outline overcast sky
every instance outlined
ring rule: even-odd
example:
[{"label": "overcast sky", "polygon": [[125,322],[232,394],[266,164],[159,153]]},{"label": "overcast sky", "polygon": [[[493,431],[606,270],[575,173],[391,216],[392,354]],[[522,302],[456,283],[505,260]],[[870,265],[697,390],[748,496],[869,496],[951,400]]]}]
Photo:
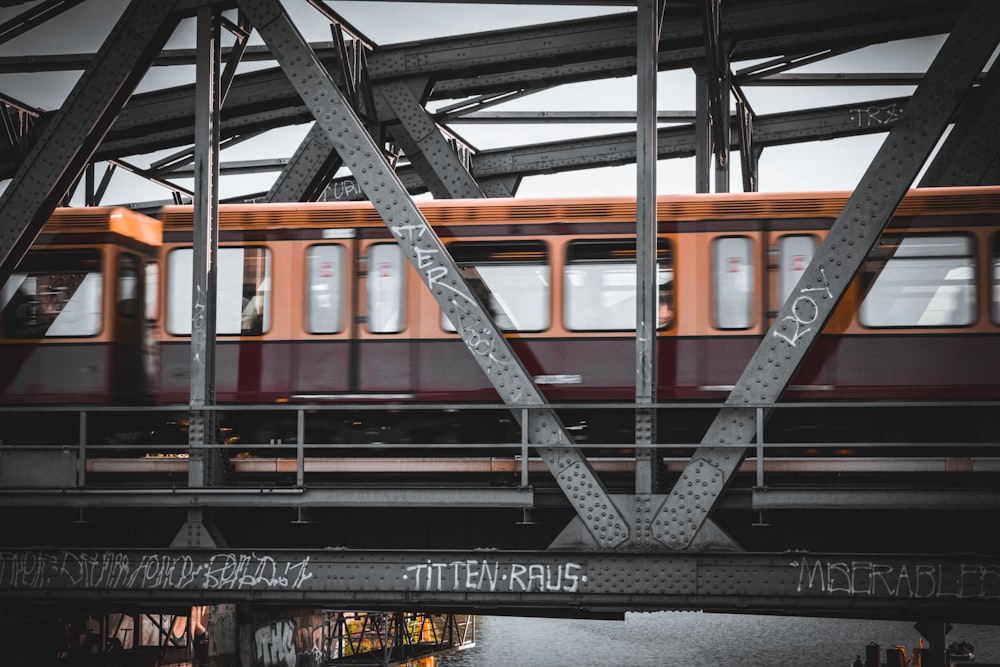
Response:
[{"label": "overcast sky", "polygon": [[[621,7],[403,3],[334,1],[328,4],[379,45],[628,11]],[[764,191],[853,189],[885,135],[877,135],[765,149],[760,162],[760,189]],[[105,38],[128,0],[89,0],[29,33],[0,46],[0,56],[96,51]],[[525,97],[493,110],[635,111],[636,105],[635,77],[566,86]],[[927,38],[872,47],[799,70],[834,72],[924,72],[943,39]],[[911,94],[912,87],[888,88],[857,87],[794,88],[746,88],[753,109],[760,114]],[[635,192],[635,167],[623,166],[525,178],[518,193],[519,197],[595,194],[629,195]],[[455,129],[479,150],[587,135],[629,131],[635,128],[629,124],[587,125],[545,123],[534,125],[455,125]],[[0,92],[46,110],[59,106],[79,75],[78,71],[46,74],[0,75]],[[223,161],[289,156],[309,126],[298,126],[277,131],[222,152]],[[658,105],[661,110],[692,110],[694,105],[694,77],[689,71],[661,73],[658,83]],[[658,165],[658,192],[665,194],[694,192],[695,176],[693,159],[661,161]],[[106,203],[139,202],[167,198],[168,192],[128,174],[117,173]],[[311,41],[328,41],[331,35],[323,18],[303,0],[282,0],[304,35]],[[193,68],[155,68],[138,90],[193,82]],[[276,175],[225,177],[221,186],[222,197],[266,189]],[[194,48],[192,33],[183,24],[167,44],[168,48]],[[733,156],[732,191],[741,190],[738,154]],[[0,21],[6,21],[31,4],[0,9]],[[142,167],[163,154],[131,158]],[[177,181],[188,188],[191,182]]]}]

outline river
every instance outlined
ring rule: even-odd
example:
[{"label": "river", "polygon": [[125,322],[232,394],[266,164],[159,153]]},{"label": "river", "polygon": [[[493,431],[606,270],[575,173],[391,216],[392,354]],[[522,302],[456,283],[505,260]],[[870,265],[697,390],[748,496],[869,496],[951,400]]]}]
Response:
[{"label": "river", "polygon": [[[624,621],[605,621],[503,617],[478,617],[476,646],[437,659],[438,667],[848,667],[859,652],[864,657],[865,646],[874,640],[884,650],[898,644],[905,646],[908,658],[921,637],[910,622],[897,622],[717,614],[691,612],[628,613]],[[969,640],[976,648],[976,662],[1000,663],[1000,627],[961,624],[950,631],[948,641]]]}]

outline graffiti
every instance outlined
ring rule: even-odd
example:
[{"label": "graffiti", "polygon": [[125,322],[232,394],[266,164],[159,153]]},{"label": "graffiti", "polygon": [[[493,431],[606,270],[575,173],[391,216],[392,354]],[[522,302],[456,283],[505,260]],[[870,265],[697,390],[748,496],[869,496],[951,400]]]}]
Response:
[{"label": "graffiti", "polygon": [[294,632],[294,625],[288,619],[267,624],[257,628],[253,635],[253,640],[255,648],[256,666],[261,667],[275,667],[285,665],[289,667],[296,667],[296,653],[293,640]]},{"label": "graffiti", "polygon": [[323,638],[323,628],[313,626],[308,620],[295,618],[274,620],[251,627],[249,635],[251,644],[252,658],[244,654],[244,662],[254,667],[314,667],[323,664],[322,642]]},{"label": "graffiti", "polygon": [[891,103],[884,106],[870,106],[866,108],[850,109],[851,119],[856,120],[858,128],[875,127],[879,127],[892,124],[899,120],[902,113],[902,108],[896,103]]},{"label": "graffiti", "polygon": [[571,562],[556,565],[546,564],[514,564],[473,560],[462,560],[449,562],[429,562],[406,567],[402,579],[411,583],[413,591],[472,591],[541,593],[548,592],[571,593],[577,592],[581,583],[586,583],[587,576],[581,573],[582,565]]},{"label": "graffiti", "polygon": [[278,561],[268,556],[227,553],[214,555],[203,561],[197,561],[189,555],[150,554],[133,561],[127,553],[47,552],[28,551],[23,553],[0,552],[0,587],[35,589],[59,586],[81,589],[235,590],[264,588],[271,589],[298,589],[314,575],[309,571],[309,557],[297,561]]},{"label": "graffiti", "polygon": [[195,284],[195,298],[192,313],[192,352],[193,362],[200,367],[204,367],[206,363],[205,357],[207,346],[207,323],[206,319],[207,313],[206,296],[202,289],[201,285]]},{"label": "graffiti", "polygon": [[830,595],[842,595],[862,597],[988,599],[1000,599],[1000,564],[962,564],[948,567],[938,564],[888,564],[875,561],[809,561],[805,559],[794,561],[790,564],[799,570],[797,592],[818,592]]},{"label": "graffiti", "polygon": [[791,337],[775,329],[772,336],[777,337],[793,347],[797,346],[797,341],[812,331],[812,327],[803,329],[803,327],[813,324],[817,319],[820,313],[818,303],[805,293],[819,291],[825,293],[825,298],[833,298],[824,269],[820,267],[820,274],[824,284],[820,287],[807,287],[800,290],[800,296],[796,298],[792,305],[792,315],[786,316],[780,320],[782,330],[787,329],[785,322],[790,320],[794,325],[794,331]]},{"label": "graffiti", "polygon": [[439,301],[451,320],[467,348],[475,355],[484,360],[483,366],[493,384],[506,394],[512,403],[524,398],[526,388],[516,364],[496,358],[496,341],[499,335],[487,325],[489,319],[483,317],[483,309],[475,302],[474,298],[457,287],[462,281],[449,279],[451,271],[448,266],[434,263],[435,257],[441,254],[440,249],[433,247],[422,247],[417,244],[427,232],[427,226],[419,224],[401,224],[390,227],[392,232],[410,251],[414,259],[414,267],[423,274],[424,282]]},{"label": "graffiti", "polygon": [[363,198],[363,193],[358,183],[352,179],[344,179],[335,181],[328,186],[321,197],[321,201],[334,201],[357,200]]}]

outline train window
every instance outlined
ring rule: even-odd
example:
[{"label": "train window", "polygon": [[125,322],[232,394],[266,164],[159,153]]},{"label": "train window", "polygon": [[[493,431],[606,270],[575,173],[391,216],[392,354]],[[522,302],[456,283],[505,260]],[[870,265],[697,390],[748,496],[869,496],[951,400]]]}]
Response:
[{"label": "train window", "polygon": [[864,271],[868,287],[860,308],[860,322],[868,327],[932,327],[969,325],[974,322],[976,309],[974,281],[975,269],[972,238],[960,235],[936,235],[914,236],[888,235],[883,237],[869,255]]},{"label": "train window", "polygon": [[405,323],[405,261],[400,247],[396,244],[383,243],[371,246],[368,253],[367,292],[368,298],[367,329],[373,333],[396,333],[403,330]]},{"label": "train window", "polygon": [[992,314],[994,323],[1000,324],[1000,234],[994,235],[993,254],[992,307]]},{"label": "train window", "polygon": [[712,245],[713,288],[712,297],[714,325],[719,329],[747,329],[753,324],[752,314],[754,275],[752,257],[752,244],[749,237],[725,237],[716,239]]},{"label": "train window", "polygon": [[[579,331],[634,330],[636,319],[636,250],[633,238],[613,241],[573,241],[567,247],[567,262],[564,273],[564,316],[567,328]],[[669,242],[660,238],[657,250],[657,277],[659,297],[659,315],[658,328],[667,328],[673,323],[673,274]]]},{"label": "train window", "polygon": [[306,328],[309,333],[320,334],[339,333],[343,328],[343,309],[345,250],[342,245],[313,245],[308,248],[306,254]]},{"label": "train window", "polygon": [[103,278],[100,253],[94,249],[73,250],[42,250],[28,252],[0,290],[0,304],[4,336],[8,338],[77,337],[97,335],[101,330]]},{"label": "train window", "polygon": [[144,299],[143,303],[144,317],[148,322],[154,322],[158,319],[159,309],[158,297],[159,295],[159,265],[154,262],[147,262],[144,267]]},{"label": "train window", "polygon": [[139,262],[138,257],[129,253],[123,253],[118,255],[117,268],[117,307],[119,314],[136,318],[139,314]]},{"label": "train window", "polygon": [[779,276],[778,295],[781,303],[785,302],[814,256],[816,241],[815,236],[807,235],[788,235],[780,238],[778,247],[779,259]]},{"label": "train window", "polygon": [[[546,329],[550,322],[550,272],[547,249],[544,243],[539,241],[506,241],[502,242],[453,242],[448,249],[470,287],[489,310],[494,321],[500,329],[514,331],[540,331]],[[448,331],[455,331],[455,328],[442,312],[442,327]]]},{"label": "train window", "polygon": [[[217,311],[216,333],[222,335],[260,335],[269,329],[271,305],[270,253],[266,248],[252,247],[220,247],[217,253]],[[190,335],[192,315],[192,248],[181,248],[169,252],[167,268],[167,329],[171,334]]]}]

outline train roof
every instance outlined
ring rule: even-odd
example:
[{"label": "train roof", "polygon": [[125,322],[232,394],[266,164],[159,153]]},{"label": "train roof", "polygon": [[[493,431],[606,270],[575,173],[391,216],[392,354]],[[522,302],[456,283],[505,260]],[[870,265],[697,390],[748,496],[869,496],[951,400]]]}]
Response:
[{"label": "train roof", "polygon": [[[558,222],[562,220],[614,222],[636,220],[635,198],[626,197],[581,197],[577,198],[525,199],[520,198],[448,200],[417,200],[416,204],[431,224],[485,224]],[[852,193],[836,192],[690,194],[658,196],[658,219],[668,221],[780,218],[836,218]],[[339,202],[228,204],[219,206],[220,227],[238,227],[244,229],[325,227],[378,227],[385,225],[369,201]],[[897,208],[897,215],[910,216],[929,214],[1000,212],[1000,187],[912,189]],[[189,205],[164,206],[159,214],[166,230],[191,227],[193,207]]]},{"label": "train roof", "polygon": [[158,246],[162,244],[162,224],[160,220],[122,207],[83,207],[79,208],[57,208],[46,222],[41,233],[45,235],[54,235],[108,232],[132,239],[150,246]]}]

